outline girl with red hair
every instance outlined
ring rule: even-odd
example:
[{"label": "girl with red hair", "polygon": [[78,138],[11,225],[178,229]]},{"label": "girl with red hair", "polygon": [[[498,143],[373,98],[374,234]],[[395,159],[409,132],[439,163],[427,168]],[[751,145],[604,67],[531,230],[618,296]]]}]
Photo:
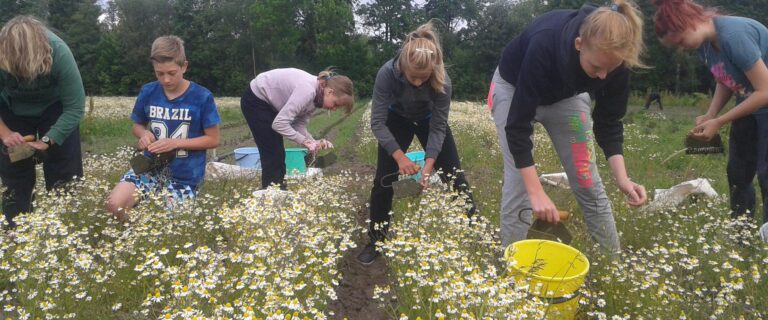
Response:
[{"label": "girl with red hair", "polygon": [[[722,15],[714,8],[705,7],[690,0],[654,0],[657,9],[655,15],[655,32],[664,45],[697,51],[699,57],[711,72],[717,82],[715,91],[707,112],[696,118],[696,126],[690,131],[693,137],[706,141],[712,138],[724,124],[731,123],[730,143],[727,171],[731,201],[732,217],[747,214],[752,218],[755,208],[755,191],[753,185],[753,177],[757,174],[762,193],[764,220],[768,222],[768,106],[768,69],[765,62],[768,57],[768,27],[750,18]],[[736,95],[736,106],[722,115],[718,115],[728,101]]]}]

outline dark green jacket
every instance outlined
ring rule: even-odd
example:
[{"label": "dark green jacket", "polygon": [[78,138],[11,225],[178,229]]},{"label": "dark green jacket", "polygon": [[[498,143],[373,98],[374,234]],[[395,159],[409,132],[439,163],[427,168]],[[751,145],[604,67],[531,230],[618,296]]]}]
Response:
[{"label": "dark green jacket", "polygon": [[67,138],[79,125],[84,113],[85,103],[85,92],[80,73],[74,58],[69,48],[64,41],[50,31],[48,34],[53,56],[53,65],[50,74],[39,77],[31,81],[21,81],[5,71],[0,70],[0,103],[7,105],[12,113],[19,116],[32,117],[40,116],[44,111],[55,103],[61,101],[63,108],[63,113],[46,134],[55,142],[59,144]]}]

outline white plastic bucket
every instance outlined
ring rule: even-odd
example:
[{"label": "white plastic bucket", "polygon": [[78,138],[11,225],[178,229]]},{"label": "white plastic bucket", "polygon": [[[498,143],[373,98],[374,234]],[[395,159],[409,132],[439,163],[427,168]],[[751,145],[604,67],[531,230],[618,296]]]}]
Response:
[{"label": "white plastic bucket", "polygon": [[261,169],[260,155],[257,147],[245,147],[243,148],[238,148],[234,150],[236,164],[241,167],[248,168]]}]

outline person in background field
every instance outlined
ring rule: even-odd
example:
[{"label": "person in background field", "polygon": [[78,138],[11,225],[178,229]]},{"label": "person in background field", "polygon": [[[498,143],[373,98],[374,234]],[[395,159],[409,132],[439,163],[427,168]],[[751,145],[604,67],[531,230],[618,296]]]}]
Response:
[{"label": "person in background field", "polygon": [[647,95],[645,103],[644,109],[647,110],[649,109],[652,103],[656,102],[658,105],[660,111],[663,111],[663,107],[661,99],[661,95],[656,91],[652,91]]},{"label": "person in background field", "polygon": [[132,133],[138,140],[138,150],[144,150],[145,155],[152,157],[172,151],[175,156],[166,167],[157,168],[145,173],[137,174],[131,169],[121,179],[112,191],[107,200],[107,210],[122,222],[128,220],[127,211],[138,203],[139,197],[146,199],[150,193],[157,193],[167,190],[169,194],[168,204],[194,198],[198,187],[204,177],[206,156],[206,150],[218,146],[220,138],[220,119],[212,93],[208,89],[183,78],[188,66],[182,39],[172,35],[157,38],[152,45],[150,58],[157,80],[144,85],[137,98],[131,117],[133,122]]},{"label": "person in background field", "polygon": [[[424,188],[428,186],[430,176],[436,168],[441,170],[441,180],[449,183],[448,173],[452,176],[454,188],[466,196],[469,207],[467,215],[471,217],[476,210],[469,186],[460,167],[458,152],[448,122],[452,88],[450,79],[446,73],[439,39],[431,23],[426,23],[408,35],[399,53],[380,68],[375,80],[371,116],[371,129],[378,142],[377,168],[371,192],[369,234],[370,240],[357,257],[362,264],[371,264],[381,253],[376,249],[375,242],[384,240],[388,232],[393,195],[391,185],[398,177],[389,173],[398,172],[402,175],[412,175],[421,170],[421,183]],[[425,165],[421,169],[405,155],[415,135],[425,151]]]},{"label": "person in background field", "polygon": [[[0,32],[0,137],[3,143],[3,151],[0,155],[0,178],[6,188],[2,196],[2,207],[7,223],[4,228],[15,228],[14,217],[21,213],[33,211],[32,203],[34,186],[36,182],[35,159],[29,158],[11,163],[6,148],[15,147],[26,143],[38,150],[45,150],[47,156],[43,163],[44,177],[47,191],[83,176],[79,125],[85,109],[85,93],[83,83],[75,60],[67,44],[43,25],[39,20],[29,16],[17,16],[6,23]],[[37,141],[26,142],[23,137],[29,135],[37,136]]]},{"label": "person in background field", "polygon": [[[733,217],[746,214],[754,218],[756,198],[753,181],[757,172],[763,201],[763,221],[768,223],[768,106],[768,69],[765,62],[768,58],[768,29],[762,24],[750,18],[720,15],[715,8],[708,8],[689,0],[656,1],[655,31],[663,45],[697,51],[699,57],[711,72],[717,82],[714,94],[706,114],[696,117],[695,126],[691,131],[693,137],[706,141],[711,139],[723,125],[730,123],[729,149],[727,175],[730,191],[730,205]],[[722,115],[717,116],[733,95],[736,95],[736,106]]]},{"label": "person in background field", "polygon": [[262,188],[266,188],[273,184],[278,185],[282,190],[286,190],[285,177],[286,173],[284,137],[305,147],[312,153],[332,147],[331,143],[325,139],[315,140],[307,129],[308,123],[318,109],[334,110],[342,106],[348,114],[354,105],[353,82],[347,77],[328,70],[322,71],[317,77],[296,68],[273,69],[262,73],[254,78],[241,97],[241,109],[256,142],[262,165]]},{"label": "person in background field", "polygon": [[[555,10],[538,17],[517,37],[504,48],[498,67],[493,77],[492,111],[504,159],[504,177],[500,215],[502,244],[506,246],[514,242],[525,239],[532,218],[530,208],[538,218],[557,223],[559,219],[557,207],[545,192],[539,180],[532,151],[533,121],[541,123],[547,131],[569,180],[570,186],[582,210],[589,233],[608,254],[615,255],[620,251],[620,243],[610,203],[596,165],[595,142],[602,148],[618,187],[626,196],[626,202],[633,206],[643,205],[647,199],[645,188],[629,179],[622,154],[623,134],[622,119],[626,112],[629,92],[629,68],[644,66],[638,58],[644,46],[642,40],[642,19],[637,8],[626,0],[619,0],[610,6],[583,5],[579,10]],[[596,106],[592,112],[590,92],[596,97]]]}]

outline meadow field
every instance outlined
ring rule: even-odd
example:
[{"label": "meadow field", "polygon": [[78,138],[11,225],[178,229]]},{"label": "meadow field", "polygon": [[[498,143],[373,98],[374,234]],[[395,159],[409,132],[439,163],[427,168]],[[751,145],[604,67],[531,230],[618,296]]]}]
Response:
[{"label": "meadow field", "polygon": [[[363,101],[348,115],[322,112],[310,123],[316,137],[329,137],[340,160],[319,178],[288,181],[292,196],[276,199],[252,197],[260,185],[260,179],[222,179],[205,181],[196,201],[168,207],[163,194],[144,202],[132,211],[130,223],[120,224],[105,214],[104,198],[126,170],[135,140],[131,135],[129,115],[134,101],[133,97],[93,97],[81,127],[86,176],[65,192],[46,193],[39,178],[34,212],[17,218],[19,229],[0,235],[0,317],[12,319],[517,319],[546,319],[548,305],[512,282],[497,234],[502,165],[496,133],[488,108],[481,102],[453,102],[450,119],[462,162],[481,212],[470,223],[464,215],[464,202],[441,184],[435,185],[418,198],[397,200],[393,208],[394,238],[384,244],[384,259],[373,266],[384,280],[362,291],[365,296],[349,295],[345,288],[360,282],[349,277],[353,271],[364,275],[372,269],[351,265],[365,238],[368,196],[375,166],[376,143],[370,132],[368,106]],[[729,218],[725,155],[687,155],[679,152],[695,116],[702,112],[701,97],[665,97],[664,112],[642,110],[640,97],[634,97],[625,121],[625,155],[630,178],[646,187],[652,200],[654,191],[696,178],[707,178],[720,197],[692,196],[680,205],[656,211],[628,207],[613,182],[602,152],[598,151],[599,168],[612,202],[623,249],[619,258],[604,257],[587,234],[578,205],[568,189],[546,187],[557,207],[574,213],[568,227],[574,235],[573,245],[590,259],[590,271],[583,289],[578,319],[768,319],[768,244],[759,241],[756,220]],[[217,102],[222,119],[222,145],[209,153],[209,159],[232,163],[231,150],[254,144],[239,109],[239,98],[218,98]],[[542,127],[537,126],[534,139],[538,173],[554,173],[563,171]]]}]

